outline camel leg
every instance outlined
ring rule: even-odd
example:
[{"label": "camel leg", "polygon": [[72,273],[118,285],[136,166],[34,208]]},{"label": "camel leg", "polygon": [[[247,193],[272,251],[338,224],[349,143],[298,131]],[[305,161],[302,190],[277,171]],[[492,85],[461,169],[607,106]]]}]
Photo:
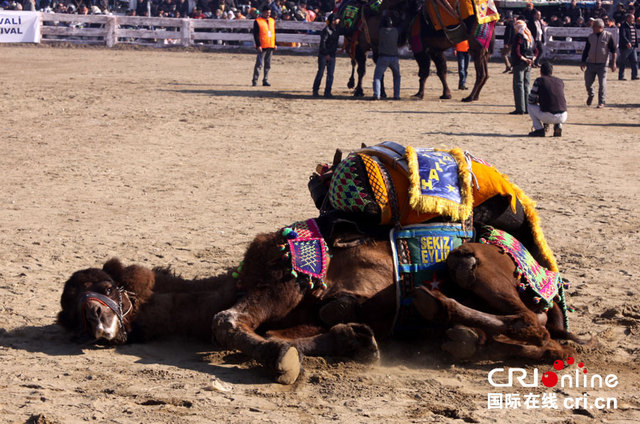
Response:
[{"label": "camel leg", "polygon": [[448,86],[446,77],[447,73],[447,65],[445,56],[444,51],[438,50],[431,50],[430,55],[434,62],[436,67],[437,73],[442,85],[443,89],[443,93],[440,97],[440,99],[450,99],[452,98],[450,90]]},{"label": "camel leg", "polygon": [[420,99],[424,99],[424,89],[425,83],[430,73],[430,67],[431,59],[429,55],[424,51],[420,52],[414,52],[414,58],[419,66],[419,70],[418,74],[419,78],[419,89],[417,93],[412,97],[416,97]]},{"label": "camel leg", "polygon": [[527,344],[523,344],[505,337],[496,337],[488,343],[483,355],[495,360],[502,360],[512,358],[521,358],[540,361],[551,361],[559,359],[563,359],[576,354],[575,349],[570,346],[564,346],[551,338],[543,346],[536,346]]},{"label": "camel leg", "polygon": [[283,384],[292,384],[298,377],[301,371],[301,361],[299,351],[290,343],[285,340],[273,339],[266,339],[255,332],[258,327],[264,323],[281,319],[285,316],[299,304],[303,297],[296,281],[291,279],[278,288],[268,287],[252,291],[249,296],[242,299],[232,307],[215,315],[212,324],[212,331],[214,339],[225,348],[239,350],[260,362],[273,374],[276,381]]},{"label": "camel leg", "polygon": [[470,48],[469,52],[473,60],[476,73],[476,76],[473,88],[468,96],[462,99],[463,102],[469,102],[478,100],[480,92],[488,79],[488,54],[478,42],[474,40],[470,40]]},{"label": "camel leg", "polygon": [[268,337],[283,339],[297,348],[300,353],[309,356],[339,356],[352,358],[360,362],[367,363],[378,361],[380,357],[378,346],[371,328],[365,324],[353,323],[339,324],[332,327],[327,331],[319,326],[310,331],[310,327],[295,328],[268,332]]},{"label": "camel leg", "polygon": [[355,80],[354,75],[355,73],[356,63],[355,59],[352,58],[351,61],[351,66],[352,66],[350,78],[349,78],[347,86],[349,89],[353,89],[355,86]]},{"label": "camel leg", "polygon": [[364,92],[362,86],[363,79],[365,75],[366,71],[366,53],[361,48],[357,47],[356,50],[356,57],[355,59],[357,63],[357,67],[358,81],[357,85],[354,91],[354,97],[364,97]]},{"label": "camel leg", "polygon": [[496,315],[480,311],[463,305],[454,299],[447,297],[439,291],[432,291],[423,286],[416,288],[414,295],[414,303],[419,313],[427,320],[455,324],[459,324],[480,329],[491,335],[503,334],[514,339],[525,341],[539,346],[544,344],[551,336],[541,323],[545,318],[530,311],[509,315]]}]

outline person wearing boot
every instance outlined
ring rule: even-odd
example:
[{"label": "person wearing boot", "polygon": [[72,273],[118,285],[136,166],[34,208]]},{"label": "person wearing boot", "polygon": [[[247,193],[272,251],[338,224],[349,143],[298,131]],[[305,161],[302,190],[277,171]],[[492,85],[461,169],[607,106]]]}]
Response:
[{"label": "person wearing boot", "polygon": [[545,137],[545,131],[549,124],[553,124],[554,128],[553,137],[560,137],[562,134],[562,125],[567,119],[567,107],[564,92],[564,82],[559,78],[553,76],[553,67],[551,63],[547,62],[543,62],[540,68],[540,77],[535,80],[528,98],[528,112],[532,120],[534,130],[527,135],[537,137]]},{"label": "person wearing boot", "polygon": [[327,26],[322,30],[318,54],[318,70],[313,85],[313,97],[319,97],[319,90],[323,75],[326,67],[327,75],[325,84],[324,97],[328,98],[333,97],[331,93],[335,66],[337,48],[340,35],[337,26],[340,21],[337,15],[333,13],[327,17]]},{"label": "person wearing boot", "polygon": [[458,69],[459,81],[458,90],[467,90],[466,81],[468,72],[468,68],[470,60],[469,49],[469,42],[466,40],[456,44],[455,49],[456,59],[457,57]]}]

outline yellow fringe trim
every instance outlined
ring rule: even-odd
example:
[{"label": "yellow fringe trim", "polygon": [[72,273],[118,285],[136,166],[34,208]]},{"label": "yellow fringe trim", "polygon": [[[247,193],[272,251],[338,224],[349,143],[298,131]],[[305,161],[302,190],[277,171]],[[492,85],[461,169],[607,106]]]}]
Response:
[{"label": "yellow fringe trim", "polygon": [[559,272],[558,266],[554,256],[544,236],[540,223],[540,219],[535,209],[536,203],[525,194],[523,190],[510,181],[516,194],[522,205],[526,217],[531,227],[535,242],[539,249],[541,254],[548,263],[549,269],[554,272]]},{"label": "yellow fringe trim", "polygon": [[460,204],[450,200],[432,196],[426,196],[421,194],[421,186],[418,163],[417,152],[409,145],[406,149],[406,156],[409,169],[409,178],[410,182],[409,195],[409,202],[411,207],[415,210],[422,213],[436,213],[450,218],[456,221],[463,221],[468,219],[471,215],[473,207],[473,198],[471,188],[471,177],[468,169],[464,152],[460,149],[446,150],[436,149],[434,150],[449,153],[456,161],[458,165],[458,179],[461,189],[462,203]]}]

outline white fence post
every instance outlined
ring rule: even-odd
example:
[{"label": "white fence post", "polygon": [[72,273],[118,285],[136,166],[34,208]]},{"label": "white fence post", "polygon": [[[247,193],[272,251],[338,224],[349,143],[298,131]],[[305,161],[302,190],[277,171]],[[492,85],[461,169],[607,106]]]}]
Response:
[{"label": "white fence post", "polygon": [[106,21],[105,28],[106,33],[105,36],[106,46],[110,48],[114,46],[117,42],[117,16],[108,16]]},{"label": "white fence post", "polygon": [[191,19],[187,18],[182,19],[181,26],[181,44],[185,47],[189,47],[192,43],[192,30]]}]

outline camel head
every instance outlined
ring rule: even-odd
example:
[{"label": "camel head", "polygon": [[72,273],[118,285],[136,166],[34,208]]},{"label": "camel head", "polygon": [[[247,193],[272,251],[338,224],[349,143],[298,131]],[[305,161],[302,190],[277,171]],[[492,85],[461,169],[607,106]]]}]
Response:
[{"label": "camel head", "polygon": [[73,332],[76,340],[99,342],[111,344],[124,344],[127,340],[127,335],[131,330],[131,323],[137,311],[136,303],[139,291],[143,297],[146,291],[150,291],[154,283],[154,276],[152,271],[139,266],[123,267],[119,260],[114,258],[105,263],[102,269],[96,268],[89,268],[75,272],[65,283],[61,299],[61,310],[58,315],[58,323]]}]

